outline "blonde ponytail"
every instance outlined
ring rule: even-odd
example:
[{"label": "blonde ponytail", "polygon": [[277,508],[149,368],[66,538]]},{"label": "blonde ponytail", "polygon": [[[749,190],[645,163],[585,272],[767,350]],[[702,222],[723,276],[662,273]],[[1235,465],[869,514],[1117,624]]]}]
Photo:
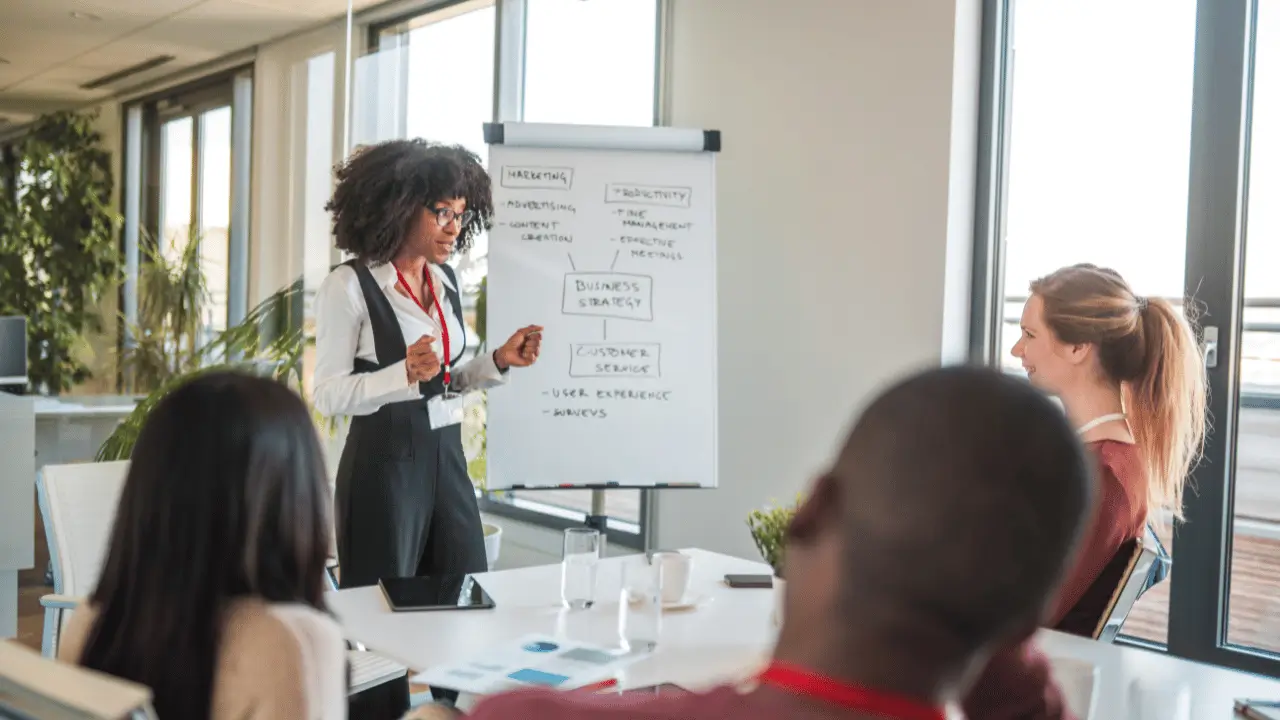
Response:
[{"label": "blonde ponytail", "polygon": [[1136,444],[1144,461],[1148,475],[1148,502],[1150,510],[1165,509],[1181,520],[1183,508],[1183,490],[1188,476],[1202,453],[1206,429],[1207,397],[1203,355],[1189,322],[1183,319],[1171,304],[1161,299],[1150,299],[1140,311],[1144,351],[1142,367],[1138,375],[1122,383],[1123,398]]},{"label": "blonde ponytail", "polygon": [[1207,422],[1207,395],[1202,352],[1191,327],[1195,319],[1189,302],[1185,319],[1167,300],[1139,298],[1116,271],[1084,264],[1064,268],[1031,284],[1031,292],[1043,299],[1045,320],[1059,340],[1068,343],[1097,345],[1103,371],[1121,386],[1122,399],[1147,476],[1148,511],[1166,510],[1179,519],[1183,518],[1182,497],[1188,475],[1202,454]]}]

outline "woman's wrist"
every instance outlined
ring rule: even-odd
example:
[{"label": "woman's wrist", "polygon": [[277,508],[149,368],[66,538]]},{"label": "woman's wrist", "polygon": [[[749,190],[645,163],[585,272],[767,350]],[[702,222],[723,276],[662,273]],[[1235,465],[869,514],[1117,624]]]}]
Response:
[{"label": "woman's wrist", "polygon": [[501,360],[499,354],[499,349],[492,352],[492,359],[496,368],[502,373],[506,373],[509,369],[509,365],[504,365]]}]

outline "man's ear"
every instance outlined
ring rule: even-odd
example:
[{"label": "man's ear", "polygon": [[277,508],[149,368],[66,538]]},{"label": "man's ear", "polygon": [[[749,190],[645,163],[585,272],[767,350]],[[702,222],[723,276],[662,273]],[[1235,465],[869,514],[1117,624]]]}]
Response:
[{"label": "man's ear", "polygon": [[841,501],[839,483],[828,473],[819,477],[813,485],[808,496],[798,509],[792,521],[789,531],[789,541],[805,542],[810,541],[820,536],[838,516]]}]

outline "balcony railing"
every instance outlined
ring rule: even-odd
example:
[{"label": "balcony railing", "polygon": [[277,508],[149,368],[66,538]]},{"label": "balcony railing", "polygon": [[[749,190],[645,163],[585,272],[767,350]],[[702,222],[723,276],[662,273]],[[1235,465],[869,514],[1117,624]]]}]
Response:
[{"label": "balcony railing", "polygon": [[[1243,356],[1240,401],[1241,408],[1280,410],[1280,298],[1251,298],[1244,301],[1243,344]],[[1006,338],[1016,338],[1022,307],[1027,300],[1027,296],[1006,296],[1004,305],[1005,345],[1012,346]],[[1006,349],[1001,361],[1007,366],[1016,368]],[[1181,310],[1183,305],[1182,298],[1163,298]]]}]

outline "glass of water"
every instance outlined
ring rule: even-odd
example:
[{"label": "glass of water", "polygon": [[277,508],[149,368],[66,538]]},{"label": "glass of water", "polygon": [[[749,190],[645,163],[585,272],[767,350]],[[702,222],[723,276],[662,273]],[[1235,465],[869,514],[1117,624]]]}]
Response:
[{"label": "glass of water", "polygon": [[662,625],[662,603],[663,565],[643,555],[624,565],[618,618],[619,634],[623,647],[629,652],[649,652],[657,647]]},{"label": "glass of water", "polygon": [[600,553],[600,532],[590,528],[569,528],[564,531],[564,544],[562,564],[562,600],[566,608],[577,610],[590,608],[594,604],[597,569]]}]

